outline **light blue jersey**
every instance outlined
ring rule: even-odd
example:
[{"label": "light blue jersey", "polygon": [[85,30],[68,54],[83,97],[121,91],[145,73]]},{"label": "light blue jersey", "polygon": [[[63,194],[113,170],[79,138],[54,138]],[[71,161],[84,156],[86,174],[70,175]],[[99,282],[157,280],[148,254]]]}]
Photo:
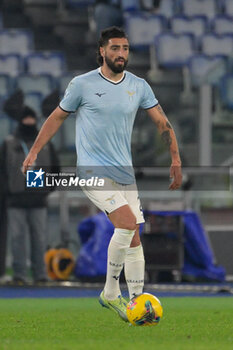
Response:
[{"label": "light blue jersey", "polygon": [[127,184],[131,184],[135,182],[132,164],[131,147],[131,136],[135,118],[138,108],[149,109],[159,104],[151,88],[145,80],[140,78],[129,72],[125,71],[122,79],[116,83],[104,77],[99,68],[88,73],[75,77],[70,83],[60,104],[60,108],[68,112],[77,112],[76,127],[76,139],[77,161],[78,166],[95,167],[101,168],[102,176],[108,177],[120,183]]}]

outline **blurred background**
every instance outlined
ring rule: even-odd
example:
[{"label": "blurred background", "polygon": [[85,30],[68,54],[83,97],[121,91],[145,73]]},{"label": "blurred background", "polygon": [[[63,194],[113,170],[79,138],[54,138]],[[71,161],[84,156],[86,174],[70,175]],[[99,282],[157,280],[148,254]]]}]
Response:
[{"label": "blurred background", "polygon": [[[20,92],[24,104],[36,111],[39,126],[60,101],[70,80],[75,76],[96,68],[96,45],[100,30],[111,25],[124,26],[130,42],[130,56],[128,70],[148,81],[174,128],[178,139],[184,170],[184,183],[182,189],[174,193],[166,190],[168,186],[168,171],[165,167],[170,165],[169,155],[154,127],[143,110],[138,111],[132,138],[132,150],[134,165],[138,167],[138,180],[143,208],[149,212],[148,219],[144,228],[145,244],[149,248],[153,239],[162,246],[170,265],[163,261],[154,261],[148,250],[147,273],[148,283],[163,280],[185,280],[184,261],[187,257],[187,226],[185,231],[185,215],[190,212],[196,215],[200,221],[197,231],[196,242],[204,240],[206,247],[195,247],[197,252],[208,252],[212,264],[222,266],[225,272],[219,277],[188,272],[188,280],[233,281],[233,203],[232,192],[233,136],[233,0],[127,0],[123,1],[39,0],[1,0],[0,11],[0,143],[15,130],[17,123],[7,112],[6,103],[10,99],[11,106]],[[64,246],[72,252],[75,262],[79,257],[85,240],[79,232],[79,228],[83,221],[96,214],[96,209],[83,195],[81,191],[53,192],[48,197],[48,213],[47,246],[53,247]],[[52,141],[58,155],[61,168],[75,166],[76,158],[74,143],[75,115],[71,114]],[[10,274],[11,254],[8,246],[6,257],[6,267],[1,263],[1,275]],[[177,242],[173,246],[167,235],[164,241],[161,235],[172,231],[176,233]],[[221,169],[225,170],[220,180],[214,176]],[[154,191],[148,185],[150,181],[159,184]],[[154,215],[160,218],[157,224],[150,218]],[[148,237],[146,233],[158,234],[158,238]],[[86,277],[97,277],[103,273],[97,272]],[[165,211],[170,219],[162,221]],[[85,277],[76,273],[75,278]],[[203,184],[199,184],[202,178],[206,179]],[[2,238],[2,252],[5,243]]]}]

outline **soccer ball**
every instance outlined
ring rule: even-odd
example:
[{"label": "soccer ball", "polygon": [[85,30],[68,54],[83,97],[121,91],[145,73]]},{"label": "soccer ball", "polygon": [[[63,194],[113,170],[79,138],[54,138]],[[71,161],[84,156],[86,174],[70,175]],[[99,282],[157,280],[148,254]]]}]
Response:
[{"label": "soccer ball", "polygon": [[153,326],[157,325],[162,317],[163,313],[163,309],[160,302],[158,298],[151,294],[147,293],[143,293],[130,300],[130,301],[127,305],[127,316],[129,321],[132,325],[139,326]]}]

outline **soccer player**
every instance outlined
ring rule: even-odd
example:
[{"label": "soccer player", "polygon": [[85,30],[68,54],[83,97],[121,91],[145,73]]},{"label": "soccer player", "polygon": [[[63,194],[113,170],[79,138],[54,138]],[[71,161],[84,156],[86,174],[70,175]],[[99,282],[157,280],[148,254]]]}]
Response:
[{"label": "soccer player", "polygon": [[143,216],[134,177],[130,147],[132,129],[136,113],[139,107],[145,109],[157,128],[170,152],[171,158],[170,176],[172,181],[169,187],[173,191],[181,186],[182,179],[181,164],[178,147],[174,131],[150,87],[146,81],[125,70],[128,61],[129,49],[129,44],[126,34],[121,28],[111,27],[102,31],[99,41],[97,56],[100,67],[85,74],[75,77],[69,84],[60,105],[53,111],[42,127],[36,140],[23,164],[24,173],[35,162],[37,155],[44,146],[53,136],[71,112],[77,111],[76,132],[77,164],[79,168],[84,166],[102,169],[102,174],[108,185],[107,191],[84,188],[84,192],[96,206],[105,212],[115,227],[114,233],[108,248],[108,254],[106,283],[99,300],[102,305],[118,313],[123,320],[127,321],[126,310],[126,301],[121,295],[119,284],[119,277],[124,265],[125,274],[130,298],[142,293],[144,281],[144,257],[139,234],[139,224],[144,222]]}]

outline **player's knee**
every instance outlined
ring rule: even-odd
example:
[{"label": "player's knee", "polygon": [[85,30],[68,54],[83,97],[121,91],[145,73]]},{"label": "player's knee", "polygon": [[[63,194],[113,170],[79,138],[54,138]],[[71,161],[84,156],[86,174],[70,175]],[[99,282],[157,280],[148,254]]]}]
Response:
[{"label": "player's knee", "polygon": [[127,228],[126,229],[134,231],[135,229],[136,231],[136,219],[135,222],[132,222],[127,224]]},{"label": "player's knee", "polygon": [[115,228],[119,228],[128,230],[132,231],[136,230],[137,227],[136,222],[136,218],[132,211],[131,210],[126,204],[125,206],[123,206],[114,211],[115,212],[110,213],[109,218],[115,227]]},{"label": "player's knee", "polygon": [[129,218],[126,219],[122,218],[121,223],[118,224],[120,225],[122,229],[130,230],[132,231],[136,230],[137,225],[136,224],[136,219],[133,215],[132,218],[129,219]]}]

